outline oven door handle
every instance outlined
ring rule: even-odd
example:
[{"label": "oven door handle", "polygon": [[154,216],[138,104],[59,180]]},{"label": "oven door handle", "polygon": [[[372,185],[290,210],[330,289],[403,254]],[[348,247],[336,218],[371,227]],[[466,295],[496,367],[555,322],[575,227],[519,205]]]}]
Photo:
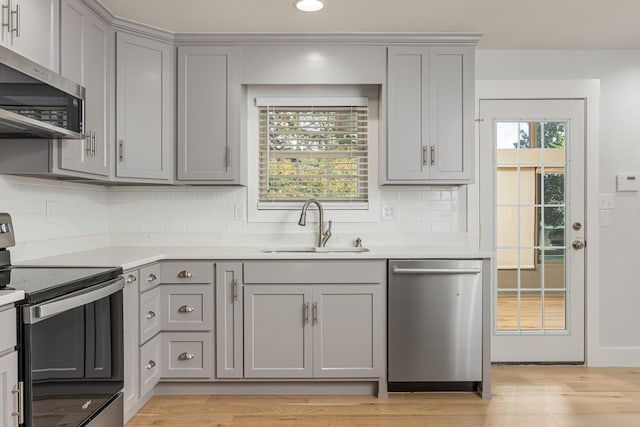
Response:
[{"label": "oven door handle", "polygon": [[106,283],[104,287],[88,292],[85,290],[72,293],[64,296],[54,301],[32,306],[25,313],[24,324],[35,324],[49,317],[99,300],[115,293],[124,288],[124,279],[121,277]]}]

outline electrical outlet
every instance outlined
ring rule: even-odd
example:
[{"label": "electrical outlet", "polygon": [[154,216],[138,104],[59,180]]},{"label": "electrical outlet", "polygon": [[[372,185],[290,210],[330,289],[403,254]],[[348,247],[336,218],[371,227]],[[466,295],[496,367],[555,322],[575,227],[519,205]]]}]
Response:
[{"label": "electrical outlet", "polygon": [[382,205],[381,215],[383,220],[397,220],[397,212],[396,208],[390,205]]},{"label": "electrical outlet", "polygon": [[56,203],[57,202],[48,200],[47,202],[46,200],[46,222],[49,223],[55,223],[56,221],[56,217],[57,211],[56,207]]},{"label": "electrical outlet", "polygon": [[599,197],[599,209],[607,209],[609,210],[614,209],[614,195],[610,193],[606,193],[608,194],[600,194]]}]

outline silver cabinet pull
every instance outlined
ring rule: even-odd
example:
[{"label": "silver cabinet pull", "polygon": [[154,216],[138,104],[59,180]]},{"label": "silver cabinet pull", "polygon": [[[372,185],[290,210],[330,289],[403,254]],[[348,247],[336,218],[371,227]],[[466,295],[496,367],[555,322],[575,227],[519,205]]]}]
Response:
[{"label": "silver cabinet pull", "polygon": [[151,273],[150,273],[147,278],[147,281],[150,283],[155,281],[156,279],[157,281],[157,276],[155,274]]},{"label": "silver cabinet pull", "polygon": [[[12,1],[8,0],[7,3],[2,5],[2,29],[6,28],[9,33],[11,30],[11,2]],[[6,22],[5,19],[5,15],[6,17]]]},{"label": "silver cabinet pull", "polygon": [[423,165],[427,165],[428,163],[428,147],[423,145],[422,156]]},{"label": "silver cabinet pull", "polygon": [[180,360],[187,361],[187,360],[191,360],[195,357],[192,353],[186,352],[182,353],[178,356],[179,361]]},{"label": "silver cabinet pull", "polygon": [[156,362],[152,360],[149,360],[146,366],[147,371],[148,370],[152,369],[156,366]]},{"label": "silver cabinet pull", "polygon": [[124,161],[124,149],[123,144],[124,146],[124,142],[123,140],[119,140],[118,145],[119,156],[119,161],[122,162]]},{"label": "silver cabinet pull", "polygon": [[309,302],[307,302],[303,304],[303,325],[305,325],[309,323]]},{"label": "silver cabinet pull", "polygon": [[146,314],[146,319],[151,319],[155,317],[156,315],[157,314],[153,311],[148,311],[147,316]]},{"label": "silver cabinet pull", "polygon": [[312,324],[314,325],[318,323],[318,304],[317,302],[313,304],[313,305]]},{"label": "silver cabinet pull", "polygon": [[9,31],[15,33],[15,36],[19,38],[20,36],[20,5],[16,3],[15,10],[11,11],[11,15],[10,20],[12,23],[13,19],[12,19],[15,15],[15,26],[11,26],[13,27]]},{"label": "silver cabinet pull", "polygon": [[89,133],[83,135],[84,139],[85,148],[84,149],[86,155],[88,158],[91,154],[91,134]]},{"label": "silver cabinet pull", "polygon": [[479,274],[483,271],[479,268],[409,268],[393,267],[393,274]]},{"label": "silver cabinet pull", "polygon": [[11,412],[11,416],[17,418],[17,424],[24,424],[24,384],[21,380],[17,385],[14,386],[11,392],[16,398],[16,403],[14,403],[14,411]]},{"label": "silver cabinet pull", "polygon": [[133,275],[128,275],[126,279],[126,284],[130,284],[136,281],[138,279]]},{"label": "silver cabinet pull", "polygon": [[179,312],[184,313],[190,313],[194,311],[195,310],[194,307],[187,305],[182,305],[178,310]]},{"label": "silver cabinet pull", "polygon": [[233,300],[236,301],[238,300],[238,279],[233,279]]},{"label": "silver cabinet pull", "polygon": [[436,164],[436,148],[433,144],[430,149],[431,158],[431,162],[430,162],[432,166]]},{"label": "silver cabinet pull", "polygon": [[179,278],[192,278],[193,276],[194,275],[190,272],[186,270],[182,270],[184,271],[179,272],[177,276]]}]

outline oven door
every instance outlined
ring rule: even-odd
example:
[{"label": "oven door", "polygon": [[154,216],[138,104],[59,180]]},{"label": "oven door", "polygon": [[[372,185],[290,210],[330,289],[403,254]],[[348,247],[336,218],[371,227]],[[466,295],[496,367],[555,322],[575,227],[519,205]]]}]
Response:
[{"label": "oven door", "polygon": [[101,284],[36,305],[22,307],[21,356],[20,375],[24,383],[24,425],[29,426],[80,426],[95,418],[99,412],[111,402],[113,398],[123,387],[123,370],[122,277],[112,281]]}]

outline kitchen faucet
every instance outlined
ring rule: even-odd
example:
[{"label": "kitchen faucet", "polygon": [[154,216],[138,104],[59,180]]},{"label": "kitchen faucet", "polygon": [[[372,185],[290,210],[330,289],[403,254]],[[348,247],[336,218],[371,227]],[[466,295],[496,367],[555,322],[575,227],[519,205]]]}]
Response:
[{"label": "kitchen faucet", "polygon": [[309,199],[304,203],[298,223],[301,226],[306,226],[306,213],[308,208],[310,204],[314,204],[318,207],[319,215],[319,226],[317,243],[317,247],[324,247],[331,236],[331,231],[332,221],[328,221],[328,226],[326,230],[324,230],[324,225],[323,208],[321,204],[318,200],[314,199]]}]

